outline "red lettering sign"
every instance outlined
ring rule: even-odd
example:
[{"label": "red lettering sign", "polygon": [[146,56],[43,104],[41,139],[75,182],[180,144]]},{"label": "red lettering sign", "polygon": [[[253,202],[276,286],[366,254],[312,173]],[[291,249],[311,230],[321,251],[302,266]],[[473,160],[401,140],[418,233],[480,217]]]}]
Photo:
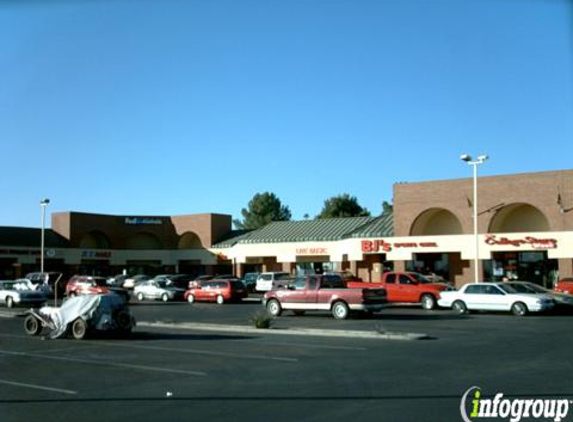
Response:
[{"label": "red lettering sign", "polygon": [[543,239],[536,238],[532,236],[528,236],[524,238],[511,239],[507,237],[499,237],[495,235],[486,235],[485,239],[485,243],[492,246],[508,246],[519,247],[523,245],[530,246],[535,249],[553,249],[557,248],[558,239],[553,239],[549,238]]}]

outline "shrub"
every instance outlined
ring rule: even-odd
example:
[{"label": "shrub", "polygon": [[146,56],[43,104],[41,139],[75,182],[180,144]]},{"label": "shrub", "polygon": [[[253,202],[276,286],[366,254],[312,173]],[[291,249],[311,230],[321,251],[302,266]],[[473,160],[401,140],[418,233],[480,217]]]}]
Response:
[{"label": "shrub", "polygon": [[272,319],[274,318],[272,316],[268,314],[266,310],[262,310],[257,312],[250,317],[250,321],[253,325],[255,328],[262,329],[266,329],[270,328]]}]

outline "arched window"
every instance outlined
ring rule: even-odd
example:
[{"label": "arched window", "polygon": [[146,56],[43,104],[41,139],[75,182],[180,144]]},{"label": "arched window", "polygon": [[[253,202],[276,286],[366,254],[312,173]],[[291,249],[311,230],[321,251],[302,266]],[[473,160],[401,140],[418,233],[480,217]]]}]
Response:
[{"label": "arched window", "polygon": [[504,233],[527,232],[537,232],[550,231],[550,226],[547,217],[537,208],[531,205],[523,203],[517,203],[503,207],[495,214],[490,223],[489,228],[489,233]]},{"label": "arched window", "polygon": [[185,232],[180,238],[178,244],[178,249],[199,249],[203,248],[202,242],[197,234],[193,232]]},{"label": "arched window", "polygon": [[445,209],[439,208],[432,208],[421,213],[416,219],[412,225],[410,235],[414,236],[437,235],[450,235],[461,234],[463,233],[462,226],[458,218],[451,212]]},{"label": "arched window", "polygon": [[111,244],[107,236],[103,232],[95,230],[84,235],[81,239],[79,243],[79,247],[83,249],[111,249]]}]

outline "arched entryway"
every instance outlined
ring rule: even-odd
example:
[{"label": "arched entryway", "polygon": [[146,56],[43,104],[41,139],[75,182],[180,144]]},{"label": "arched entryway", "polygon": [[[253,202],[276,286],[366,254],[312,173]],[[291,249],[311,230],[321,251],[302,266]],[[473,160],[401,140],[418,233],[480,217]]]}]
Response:
[{"label": "arched entryway", "polygon": [[[429,236],[456,235],[463,234],[463,230],[461,222],[455,214],[448,210],[443,208],[431,208],[421,213],[414,221],[409,232],[411,236]],[[461,260],[460,253],[419,253],[413,255],[413,260],[406,263],[406,269],[419,272],[426,275],[431,275],[437,279],[454,280],[455,274],[459,272],[458,264]]]}]

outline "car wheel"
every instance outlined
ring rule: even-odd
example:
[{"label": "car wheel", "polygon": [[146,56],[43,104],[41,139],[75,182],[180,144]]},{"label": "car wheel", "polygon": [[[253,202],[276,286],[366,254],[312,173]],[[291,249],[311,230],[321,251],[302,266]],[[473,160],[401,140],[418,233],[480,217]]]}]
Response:
[{"label": "car wheel", "polygon": [[459,314],[466,314],[467,312],[467,308],[464,302],[459,300],[458,300],[453,303],[452,308],[453,309]]},{"label": "car wheel", "polygon": [[40,321],[33,315],[28,315],[25,319],[24,323],[24,327],[27,334],[33,336],[37,335],[41,332],[42,328]]},{"label": "car wheel", "polygon": [[14,306],[14,301],[12,297],[11,296],[7,296],[9,297],[6,297],[6,304],[7,308],[13,308]]},{"label": "car wheel", "polygon": [[272,316],[276,317],[280,316],[282,312],[282,308],[280,304],[277,300],[273,299],[272,299],[268,301],[266,306],[267,310]]},{"label": "car wheel", "polygon": [[218,295],[216,298],[216,303],[220,305],[224,303],[224,297],[222,295]]},{"label": "car wheel", "polygon": [[83,339],[85,337],[87,330],[87,326],[86,321],[85,321],[81,318],[77,318],[72,324],[72,335],[74,339],[79,340]]},{"label": "car wheel", "polygon": [[421,298],[421,304],[423,309],[427,310],[431,310],[435,308],[436,304],[436,300],[434,296],[430,294],[424,294]]},{"label": "car wheel", "polygon": [[144,299],[144,297],[143,292],[142,294],[141,292],[136,295],[138,301],[143,301]]},{"label": "car wheel", "polygon": [[344,302],[340,301],[333,303],[332,309],[332,313],[335,319],[342,320],[347,319],[349,315],[349,309],[348,305]]},{"label": "car wheel", "polygon": [[128,311],[122,310],[116,315],[116,323],[119,329],[123,332],[130,332],[132,328],[132,321],[131,316]]},{"label": "car wheel", "polygon": [[188,303],[193,303],[195,302],[195,298],[193,294],[189,294],[187,298]]},{"label": "car wheel", "polygon": [[526,305],[521,302],[517,302],[512,305],[511,310],[514,315],[519,316],[524,316],[528,313],[528,309]]},{"label": "car wheel", "polygon": [[169,300],[169,296],[165,293],[161,295],[161,300],[164,302],[168,302]]}]

